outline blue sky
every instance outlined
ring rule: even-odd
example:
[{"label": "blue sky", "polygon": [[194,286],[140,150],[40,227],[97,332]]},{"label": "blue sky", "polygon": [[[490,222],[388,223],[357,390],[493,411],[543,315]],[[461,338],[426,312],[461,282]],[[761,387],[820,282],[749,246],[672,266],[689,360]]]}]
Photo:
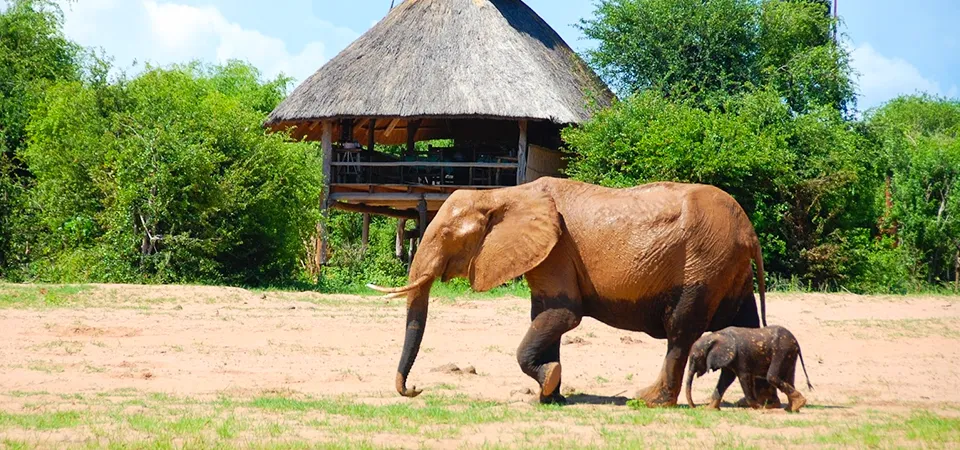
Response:
[{"label": "blue sky", "polygon": [[[67,35],[86,46],[102,47],[120,67],[130,67],[134,60],[162,65],[194,59],[217,61],[233,58],[247,59],[270,76],[283,72],[301,81],[384,16],[389,8],[390,0],[64,0]],[[875,106],[899,94],[923,91],[956,98],[960,93],[960,0],[915,0],[908,3],[901,0],[839,0],[839,9],[859,77],[861,110]],[[582,18],[592,16],[593,0],[526,0],[528,4],[559,32],[573,48],[582,50],[592,45],[573,25]]]}]

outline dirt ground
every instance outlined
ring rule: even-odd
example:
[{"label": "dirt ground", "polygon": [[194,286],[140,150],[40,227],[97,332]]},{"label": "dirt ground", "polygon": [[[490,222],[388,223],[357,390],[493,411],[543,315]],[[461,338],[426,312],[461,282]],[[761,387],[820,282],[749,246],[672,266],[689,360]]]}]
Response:
[{"label": "dirt ground", "polygon": [[[674,422],[668,415],[637,427],[619,420],[591,423],[593,415],[645,414],[626,406],[627,398],[657,377],[667,344],[643,334],[618,330],[587,318],[564,338],[562,349],[563,385],[572,405],[543,414],[564,414],[568,429],[532,432],[509,417],[514,411],[538,413],[531,401],[537,384],[519,371],[514,352],[529,323],[529,299],[435,300],[430,307],[426,335],[408,384],[425,390],[419,399],[402,399],[394,392],[394,378],[402,344],[405,312],[403,300],[205,287],[92,285],[61,295],[56,306],[44,301],[48,288],[0,285],[8,300],[0,312],[0,446],[58,447],[62,444],[103,445],[131,439],[126,427],[136,429],[138,442],[164,434],[163,426],[154,431],[122,415],[151,413],[150,400],[180,398],[176,411],[193,413],[212,408],[183,406],[228,398],[240,400],[265,398],[333,399],[385,407],[408,404],[430,407],[430,394],[486,403],[504,412],[503,420],[460,421],[457,436],[425,436],[420,432],[398,432],[373,410],[367,419],[382,424],[377,429],[345,428],[368,444],[400,447],[525,446],[557,431],[583,445],[631,446],[603,430],[644,431],[647,440],[669,444]],[[875,297],[815,294],[770,294],[767,302],[768,322],[788,327],[800,341],[814,391],[802,386],[802,372],[798,365],[797,381],[810,406],[794,416],[781,411],[734,411],[753,418],[725,428],[723,436],[694,425],[689,432],[676,432],[700,446],[714,447],[732,437],[734,446],[778,447],[790,441],[753,441],[751,436],[770,433],[757,420],[807,420],[818,434],[830,437],[832,421],[865,416],[913,417],[919,412],[952,421],[931,436],[913,442],[909,430],[891,441],[905,445],[957,447],[958,430],[951,431],[960,410],[960,297]],[[286,417],[284,430],[267,437],[271,444],[345,442],[334,427]],[[80,411],[74,426],[40,426],[26,418],[58,411]],[[695,382],[694,398],[703,405],[718,377],[715,372]],[[222,435],[226,442],[241,446],[262,443],[254,432]],[[230,409],[231,418],[266,417],[264,411],[240,407]],[[845,446],[843,438],[794,441],[805,446]],[[143,412],[110,400],[141,397]],[[736,382],[724,399],[734,402],[742,396]],[[104,416],[95,424],[84,422],[86,413]],[[781,436],[807,435],[803,425]],[[853,446],[872,446],[868,437]],[[172,443],[205,442],[183,438]],[[111,422],[126,423],[119,429],[110,428]]]}]

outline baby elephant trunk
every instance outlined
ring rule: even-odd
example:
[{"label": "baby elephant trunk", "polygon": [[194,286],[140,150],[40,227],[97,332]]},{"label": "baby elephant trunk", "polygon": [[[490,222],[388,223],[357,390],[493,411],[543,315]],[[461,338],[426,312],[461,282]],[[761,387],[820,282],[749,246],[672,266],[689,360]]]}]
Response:
[{"label": "baby elephant trunk", "polygon": [[685,383],[686,397],[688,404],[691,408],[696,408],[695,404],[692,398],[692,385],[695,372],[692,363],[691,366],[688,370],[688,372]]}]

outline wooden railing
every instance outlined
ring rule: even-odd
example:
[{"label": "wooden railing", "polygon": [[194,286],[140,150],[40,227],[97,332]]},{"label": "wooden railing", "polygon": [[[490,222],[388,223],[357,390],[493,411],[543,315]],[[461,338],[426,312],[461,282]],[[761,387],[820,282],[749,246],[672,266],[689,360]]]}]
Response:
[{"label": "wooden railing", "polygon": [[510,162],[449,161],[331,161],[332,176],[330,184],[405,184],[422,185],[509,186],[514,185],[519,164],[508,160],[516,158],[503,157],[498,159]]}]

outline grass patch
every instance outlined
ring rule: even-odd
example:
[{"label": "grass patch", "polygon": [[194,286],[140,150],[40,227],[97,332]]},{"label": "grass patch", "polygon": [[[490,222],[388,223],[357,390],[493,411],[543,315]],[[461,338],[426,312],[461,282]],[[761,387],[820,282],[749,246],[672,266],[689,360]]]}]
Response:
[{"label": "grass patch", "polygon": [[73,411],[63,411],[43,413],[9,413],[0,411],[0,428],[9,428],[13,427],[31,430],[50,430],[77,427],[80,423],[80,413]]},{"label": "grass patch", "polygon": [[55,373],[61,373],[65,371],[64,365],[57,364],[47,361],[33,361],[28,365],[28,369],[31,370],[42,372],[50,374]]},{"label": "grass patch", "polygon": [[425,397],[425,405],[419,406],[409,403],[400,403],[378,406],[355,402],[348,399],[295,399],[286,397],[271,396],[257,398],[248,403],[249,407],[265,410],[295,412],[308,412],[340,417],[349,421],[358,421],[362,423],[351,427],[342,424],[337,427],[342,431],[346,428],[363,433],[383,432],[387,431],[404,434],[418,434],[421,428],[427,426],[452,428],[450,432],[464,425],[477,425],[510,420],[515,414],[504,404],[493,402],[468,400],[464,397],[453,397],[429,396]]},{"label": "grass patch", "polygon": [[74,306],[80,304],[79,299],[82,294],[93,288],[86,285],[29,285],[7,284],[0,284],[0,308],[41,308]]},{"label": "grass patch", "polygon": [[[329,398],[273,394],[250,398],[219,397],[204,399],[139,392],[130,397],[88,395],[69,403],[83,412],[42,412],[59,408],[57,401],[36,406],[33,414],[0,413],[0,435],[10,429],[51,430],[77,426],[94,431],[92,440],[85,443],[92,448],[376,448],[370,441],[408,446],[463,446],[458,440],[484,430],[496,430],[496,437],[477,448],[702,448],[743,449],[767,446],[778,430],[792,430],[783,442],[798,446],[857,447],[957,448],[960,443],[960,418],[945,417],[928,410],[904,414],[885,411],[862,411],[851,415],[822,409],[799,415],[766,414],[753,410],[730,408],[717,412],[699,408],[648,408],[633,400],[627,407],[609,405],[531,406],[478,400],[462,395],[427,394],[415,399],[386,404],[368,404],[348,397]],[[26,435],[26,442],[13,442],[5,447],[35,447],[44,434]]]}]

